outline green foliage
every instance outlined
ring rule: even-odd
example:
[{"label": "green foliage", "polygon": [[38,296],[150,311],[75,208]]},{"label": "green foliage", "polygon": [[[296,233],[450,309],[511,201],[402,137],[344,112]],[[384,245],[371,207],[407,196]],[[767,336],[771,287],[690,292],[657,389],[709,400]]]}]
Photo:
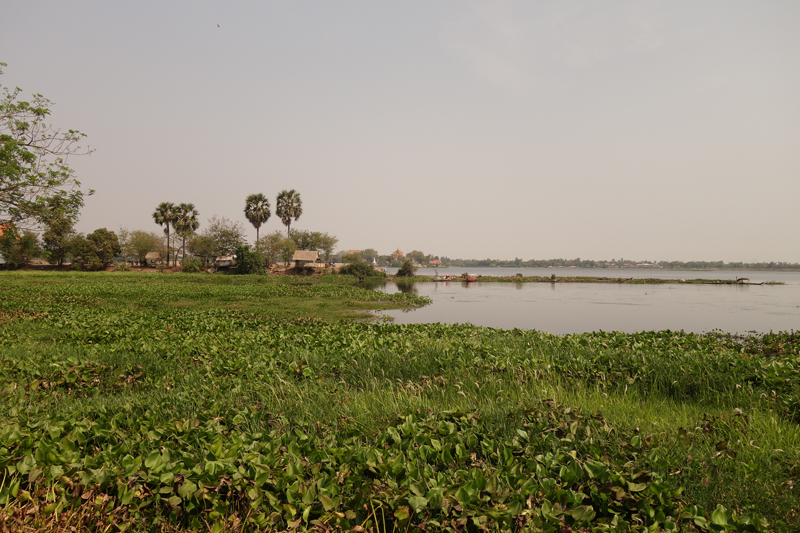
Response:
[{"label": "green foliage", "polygon": [[248,220],[255,228],[257,232],[256,243],[259,241],[259,230],[262,224],[268,221],[271,215],[269,200],[261,193],[249,195],[246,199],[244,211],[245,216]]},{"label": "green foliage", "polygon": [[276,230],[262,238],[258,241],[257,250],[265,259],[268,265],[274,263],[281,255],[284,242],[287,238],[283,235],[281,231]]},{"label": "green foliage", "polygon": [[152,214],[153,221],[160,226],[165,226],[164,232],[167,239],[167,264],[169,264],[170,252],[170,226],[174,226],[178,216],[176,206],[170,202],[161,202]]},{"label": "green foliage", "polygon": [[99,259],[101,263],[107,263],[113,260],[113,258],[121,252],[121,248],[119,244],[118,239],[115,233],[104,228],[100,228],[85,237],[92,245],[92,253]]},{"label": "green foliage", "polygon": [[0,236],[0,253],[3,257],[7,266],[11,268],[19,268],[30,262],[34,258],[43,253],[38,241],[36,234],[29,231],[20,232],[16,226],[12,225],[7,225],[2,228],[3,233]]},{"label": "green foliage", "polygon": [[116,264],[115,263],[114,270],[116,272],[127,272],[131,271],[131,265],[126,262],[120,262]]},{"label": "green foliage", "polygon": [[283,224],[287,226],[287,236],[291,237],[290,227],[292,219],[298,220],[302,213],[302,201],[299,193],[293,190],[284,190],[280,192],[276,200],[276,215],[281,219]]},{"label": "green foliage", "polygon": [[384,278],[386,277],[385,273],[377,271],[374,268],[371,264],[363,263],[357,263],[349,264],[340,268],[339,273],[343,275],[351,275],[360,279],[364,279],[370,277],[380,277]]},{"label": "green foliage", "polygon": [[46,229],[42,235],[42,247],[47,253],[50,262],[61,266],[69,253],[69,240],[75,234],[74,230],[74,226],[76,214],[70,213],[68,209],[59,198],[53,198],[48,203],[48,215],[43,218],[43,222]]},{"label": "green foliage", "polygon": [[362,263],[362,259],[360,253],[356,252],[351,253],[347,253],[342,256],[342,261],[349,264],[358,264]]},{"label": "green foliage", "polygon": [[206,228],[199,237],[201,237],[192,242],[193,251],[196,255],[205,256],[221,256],[234,254],[238,246],[245,245],[245,239],[244,228],[242,224],[237,222],[235,223],[225,217],[215,217],[210,218]]},{"label": "green foliage", "polygon": [[190,257],[183,260],[182,263],[182,272],[187,273],[197,273],[202,272],[204,267],[204,263],[201,259],[197,258]]},{"label": "green foliage", "polygon": [[286,263],[291,262],[294,252],[298,249],[296,245],[291,239],[288,238],[281,241],[279,251],[280,255]]},{"label": "green foliage", "polygon": [[797,531],[800,497],[793,488],[800,466],[798,421],[800,333],[740,337],[661,332],[552,335],[542,332],[437,324],[401,325],[317,320],[307,316],[339,301],[375,306],[377,297],[394,306],[418,301],[414,295],[376,293],[348,285],[336,275],[301,284],[294,278],[125,274],[37,274],[8,272],[0,280],[0,465],[6,474],[0,489],[0,512],[34,513],[46,508],[90,530],[114,530],[110,517],[144,531],[202,530],[216,523],[266,530],[310,529],[441,530],[444,525],[458,531]]},{"label": "green foliage", "polygon": [[262,256],[256,251],[251,250],[249,245],[240,245],[235,251],[236,260],[235,264],[235,268],[231,270],[231,273],[238,274],[263,274],[265,270],[263,264],[264,262]]},{"label": "green foliage", "polygon": [[415,267],[410,259],[406,259],[403,263],[396,275],[398,277],[409,277],[414,275],[418,267]]},{"label": "green foliage", "polygon": [[[29,101],[20,101],[21,90],[2,87],[2,97],[0,101],[0,221],[10,221],[15,223],[31,220],[41,223],[54,216],[75,216],[84,203],[84,194],[73,170],[65,163],[69,155],[90,153],[76,144],[86,135],[74,130],[64,131],[46,123],[52,103],[40,94],[34,94]],[[0,74],[6,64],[0,62]],[[85,195],[90,195],[94,192],[89,190]]]},{"label": "green foliage", "polygon": [[126,242],[121,251],[126,255],[131,255],[136,257],[141,265],[146,262],[146,255],[151,252],[162,252],[164,247],[162,237],[153,232],[147,232],[139,230],[134,230],[127,235]]},{"label": "green foliage", "polygon": [[193,203],[182,203],[175,208],[175,214],[174,227],[178,236],[182,238],[181,252],[184,257],[186,254],[186,240],[194,235],[200,224],[198,219],[199,213]]},{"label": "green foliage", "polygon": [[338,242],[337,238],[326,233],[295,229],[289,232],[291,240],[294,242],[298,250],[320,251],[322,257],[325,262],[329,261],[330,257],[335,247]]}]

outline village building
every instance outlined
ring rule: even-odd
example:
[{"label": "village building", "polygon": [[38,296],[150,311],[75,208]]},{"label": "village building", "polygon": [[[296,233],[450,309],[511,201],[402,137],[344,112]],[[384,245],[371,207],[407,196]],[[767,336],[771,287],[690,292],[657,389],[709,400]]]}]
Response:
[{"label": "village building", "polygon": [[400,261],[404,256],[403,252],[400,251],[398,246],[398,248],[396,251],[391,254],[392,259],[396,261]]},{"label": "village building", "polygon": [[145,265],[161,264],[163,258],[161,252],[148,252],[145,257]]},{"label": "village building", "polygon": [[299,250],[294,252],[292,259],[295,264],[295,268],[298,269],[302,268],[307,263],[317,263],[320,257],[318,251],[311,251]]}]

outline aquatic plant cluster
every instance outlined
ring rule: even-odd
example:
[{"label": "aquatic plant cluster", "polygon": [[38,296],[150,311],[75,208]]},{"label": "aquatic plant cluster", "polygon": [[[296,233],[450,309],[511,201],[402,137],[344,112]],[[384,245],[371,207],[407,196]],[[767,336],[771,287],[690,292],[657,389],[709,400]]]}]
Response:
[{"label": "aquatic plant cluster", "polygon": [[800,526],[800,498],[794,485],[800,471],[800,334],[788,333],[743,337],[665,332],[553,335],[538,331],[502,330],[464,325],[398,325],[341,320],[345,309],[424,304],[410,294],[387,295],[341,284],[341,278],[301,284],[290,278],[53,273],[8,273],[0,279],[0,527],[15,531],[176,531],[333,530],[374,531],[651,531],[655,530],[746,531],[792,530]]}]

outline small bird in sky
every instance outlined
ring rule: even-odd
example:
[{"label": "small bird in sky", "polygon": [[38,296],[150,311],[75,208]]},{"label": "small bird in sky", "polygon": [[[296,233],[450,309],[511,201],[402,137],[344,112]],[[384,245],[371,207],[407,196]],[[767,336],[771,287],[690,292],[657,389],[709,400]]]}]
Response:
[{"label": "small bird in sky", "polygon": [[220,27],[218,23],[217,25],[218,29]]}]

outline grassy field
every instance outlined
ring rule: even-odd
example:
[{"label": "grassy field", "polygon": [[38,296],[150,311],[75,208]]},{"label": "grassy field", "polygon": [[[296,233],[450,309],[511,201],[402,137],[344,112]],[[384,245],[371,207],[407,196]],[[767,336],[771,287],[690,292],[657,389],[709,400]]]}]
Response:
[{"label": "grassy field", "polygon": [[353,321],[359,310],[425,304],[411,294],[387,295],[353,287],[337,277],[317,279],[105,273],[9,273],[0,273],[0,525],[4,531],[248,531],[252,530],[379,531],[578,531],[795,531],[800,529],[800,494],[800,333],[737,338],[665,332],[552,335],[537,331],[501,330],[463,325],[399,325]]}]

